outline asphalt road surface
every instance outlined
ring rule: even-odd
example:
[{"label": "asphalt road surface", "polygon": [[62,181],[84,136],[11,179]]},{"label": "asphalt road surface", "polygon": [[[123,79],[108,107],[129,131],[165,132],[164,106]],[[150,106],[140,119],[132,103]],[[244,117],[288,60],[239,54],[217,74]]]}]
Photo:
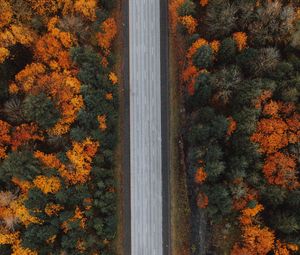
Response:
[{"label": "asphalt road surface", "polygon": [[129,34],[130,90],[130,152],[131,218],[131,255],[163,255],[163,236],[162,231],[163,227],[162,214],[162,177],[161,108],[161,80],[160,35],[160,0],[129,0]]}]

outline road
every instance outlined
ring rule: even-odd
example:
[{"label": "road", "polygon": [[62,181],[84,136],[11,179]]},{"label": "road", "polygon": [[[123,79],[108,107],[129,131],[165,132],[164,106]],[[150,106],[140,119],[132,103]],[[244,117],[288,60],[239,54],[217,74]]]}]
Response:
[{"label": "road", "polygon": [[163,255],[163,226],[162,183],[162,140],[161,109],[161,88],[160,35],[160,0],[129,0],[129,49],[130,75],[129,79],[130,87],[130,171],[131,225],[131,255]]}]

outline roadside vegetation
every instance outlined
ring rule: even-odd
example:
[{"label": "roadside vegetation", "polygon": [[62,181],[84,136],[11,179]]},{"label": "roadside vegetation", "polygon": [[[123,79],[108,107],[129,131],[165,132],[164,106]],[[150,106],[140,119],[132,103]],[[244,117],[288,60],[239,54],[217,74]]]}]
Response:
[{"label": "roadside vegetation", "polygon": [[[299,254],[300,240],[300,183],[299,162],[300,118],[299,111],[300,61],[300,11],[298,1],[246,0],[241,1],[231,0],[172,0],[170,4],[170,24],[173,37],[177,37],[178,49],[184,49],[179,67],[181,88],[178,92],[184,100],[186,119],[182,132],[184,136],[184,144],[190,204],[192,214],[191,223],[191,254],[270,255]],[[200,234],[199,217],[203,218],[204,214],[207,222],[204,245]]]},{"label": "roadside vegetation", "polygon": [[117,2],[110,0],[0,0],[0,195],[0,255],[31,255],[48,254],[59,255],[98,254],[105,255],[114,254],[113,241],[115,237],[118,223],[116,218],[117,198],[115,179],[115,150],[118,139],[118,113],[119,109],[118,86],[118,79],[115,68],[114,40],[117,34],[117,23],[112,14]]}]

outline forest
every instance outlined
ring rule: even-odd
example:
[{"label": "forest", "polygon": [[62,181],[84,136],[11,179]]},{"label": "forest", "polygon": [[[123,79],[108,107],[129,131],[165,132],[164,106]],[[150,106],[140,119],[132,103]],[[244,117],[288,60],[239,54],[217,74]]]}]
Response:
[{"label": "forest", "polygon": [[119,101],[118,88],[118,77],[115,70],[116,58],[114,50],[114,42],[118,32],[118,25],[114,12],[118,0],[0,0],[0,185],[0,255],[33,255],[42,254],[63,255],[94,254],[103,255],[114,254],[112,243],[115,239],[117,222],[116,209],[115,149],[118,138],[117,134]]},{"label": "forest", "polygon": [[[300,254],[300,174],[299,170],[300,136],[299,94],[300,84],[300,10],[299,1],[286,0],[171,0],[169,6],[171,35],[177,43],[176,48],[178,53],[180,94],[183,99],[185,115],[181,130],[184,137],[185,163],[187,167],[187,184],[191,211],[190,244],[190,254],[271,255]],[[198,215],[204,215],[208,223],[205,252],[199,246]]]},{"label": "forest", "polygon": [[[178,91],[180,114],[180,136],[184,141],[179,149],[185,178],[182,182],[187,188],[189,223],[181,228],[188,228],[188,251],[182,249],[179,255],[300,255],[300,115],[299,111],[300,67],[300,0],[169,0],[169,19],[170,35],[176,46],[176,58]],[[120,141],[120,105],[125,100],[121,91],[116,43],[120,30],[116,10],[121,1],[117,0],[0,0],[0,255],[111,255],[117,253],[115,244],[118,233],[119,219],[118,203],[123,197],[118,196],[117,151]]]}]

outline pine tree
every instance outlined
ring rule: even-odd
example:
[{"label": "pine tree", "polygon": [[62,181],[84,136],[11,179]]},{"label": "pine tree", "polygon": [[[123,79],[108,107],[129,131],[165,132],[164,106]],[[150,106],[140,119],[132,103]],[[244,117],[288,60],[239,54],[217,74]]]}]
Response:
[{"label": "pine tree", "polygon": [[193,57],[193,63],[197,68],[202,69],[206,69],[212,66],[213,62],[213,55],[211,47],[207,45],[204,45],[198,49]]},{"label": "pine tree", "polygon": [[60,117],[60,113],[59,111],[52,102],[44,93],[41,93],[35,96],[33,95],[28,95],[25,99],[23,103],[23,111],[25,116],[28,121],[32,121],[37,122],[40,127],[44,129],[47,129],[52,127],[56,124]]}]

